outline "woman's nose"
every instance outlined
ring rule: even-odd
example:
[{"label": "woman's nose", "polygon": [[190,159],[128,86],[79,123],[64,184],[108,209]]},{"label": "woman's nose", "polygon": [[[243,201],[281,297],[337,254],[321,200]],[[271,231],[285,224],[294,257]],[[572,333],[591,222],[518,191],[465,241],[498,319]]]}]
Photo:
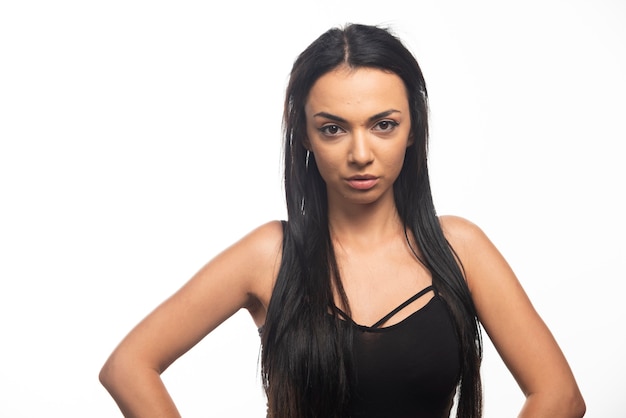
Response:
[{"label": "woman's nose", "polygon": [[366,133],[359,132],[355,132],[352,137],[351,145],[349,154],[348,158],[349,162],[358,165],[367,165],[373,161],[373,154]]}]

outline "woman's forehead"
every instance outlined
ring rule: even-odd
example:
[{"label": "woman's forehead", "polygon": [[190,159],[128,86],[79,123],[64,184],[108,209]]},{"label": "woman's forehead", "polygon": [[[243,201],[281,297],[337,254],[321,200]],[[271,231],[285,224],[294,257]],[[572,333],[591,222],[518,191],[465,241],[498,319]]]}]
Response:
[{"label": "woman's forehead", "polygon": [[315,82],[309,93],[305,108],[307,115],[310,116],[319,112],[326,112],[340,115],[359,114],[363,113],[368,115],[375,114],[384,110],[393,108],[408,113],[408,100],[405,86],[401,78],[394,73],[372,68],[359,68],[355,69],[342,66],[323,75]]}]

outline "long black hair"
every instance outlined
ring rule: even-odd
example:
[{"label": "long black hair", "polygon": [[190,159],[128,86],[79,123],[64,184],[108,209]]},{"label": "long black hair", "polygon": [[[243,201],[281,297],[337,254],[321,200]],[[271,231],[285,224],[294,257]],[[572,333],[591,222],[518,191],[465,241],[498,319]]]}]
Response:
[{"label": "long black hair", "polygon": [[341,28],[333,28],[324,33],[299,55],[293,66],[286,92],[283,126],[284,134],[284,179],[288,218],[284,230],[282,261],[269,306],[262,336],[261,368],[263,381],[268,400],[268,418],[294,418],[349,417],[349,392],[351,365],[349,327],[340,327],[330,314],[336,292],[343,306],[350,308],[341,282],[329,231],[326,186],[317,168],[314,155],[308,153],[304,145],[306,134],[305,104],[311,87],[321,76],[342,65],[352,68],[374,68],[395,73],[403,80],[408,95],[413,143],[406,151],[403,167],[394,185],[395,201],[400,218],[404,224],[409,244],[432,275],[433,286],[447,303],[453,317],[461,347],[460,354],[461,368],[457,417],[476,418],[481,415],[482,394],[480,376],[482,347],[476,311],[459,261],[443,234],[433,203],[427,165],[428,114],[427,91],[422,72],[413,55],[389,29],[367,25],[351,24]]}]

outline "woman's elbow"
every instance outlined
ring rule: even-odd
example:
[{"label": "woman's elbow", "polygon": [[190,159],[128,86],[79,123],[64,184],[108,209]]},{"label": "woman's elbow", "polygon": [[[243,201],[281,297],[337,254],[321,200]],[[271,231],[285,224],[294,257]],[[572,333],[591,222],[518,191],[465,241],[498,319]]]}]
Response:
[{"label": "woman's elbow", "polygon": [[112,355],[111,357],[109,357],[100,370],[98,377],[100,382],[108,391],[112,390],[118,377],[119,373],[119,368],[115,368],[115,360]]},{"label": "woman's elbow", "polygon": [[564,409],[569,412],[563,415],[572,418],[579,418],[584,416],[586,412],[586,405],[583,397],[578,386],[574,381],[572,384],[565,386],[569,388],[568,390],[563,390],[561,393],[562,404],[565,408]]},{"label": "woman's elbow", "polygon": [[561,387],[556,390],[546,391],[528,395],[524,406],[519,417],[542,417],[575,418],[580,418],[584,416],[586,412],[586,404],[579,390],[575,388],[572,390],[565,390]]},{"label": "woman's elbow", "polygon": [[584,400],[580,391],[576,388],[575,390],[566,392],[562,394],[558,409],[560,409],[560,414],[565,418],[580,418],[584,416],[586,412],[586,405]]},{"label": "woman's elbow", "polygon": [[136,368],[139,362],[132,359],[122,353],[115,351],[111,355],[106,361],[99,372],[99,382],[111,393],[117,392],[118,389],[132,380],[137,371]]},{"label": "woman's elbow", "polygon": [[586,404],[580,392],[577,392],[573,397],[570,403],[570,408],[572,412],[571,415],[572,418],[579,418],[584,416],[586,412]]}]

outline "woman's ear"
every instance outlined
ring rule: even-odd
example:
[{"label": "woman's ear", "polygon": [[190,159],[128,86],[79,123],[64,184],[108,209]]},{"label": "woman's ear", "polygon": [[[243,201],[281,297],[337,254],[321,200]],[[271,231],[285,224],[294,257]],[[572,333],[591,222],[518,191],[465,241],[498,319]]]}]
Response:
[{"label": "woman's ear", "polygon": [[308,136],[305,136],[305,137],[302,142],[302,145],[307,151],[311,152],[311,148],[310,143]]},{"label": "woman's ear", "polygon": [[412,145],[413,145],[414,141],[414,133],[411,131],[408,137],[407,144],[407,148]]}]

